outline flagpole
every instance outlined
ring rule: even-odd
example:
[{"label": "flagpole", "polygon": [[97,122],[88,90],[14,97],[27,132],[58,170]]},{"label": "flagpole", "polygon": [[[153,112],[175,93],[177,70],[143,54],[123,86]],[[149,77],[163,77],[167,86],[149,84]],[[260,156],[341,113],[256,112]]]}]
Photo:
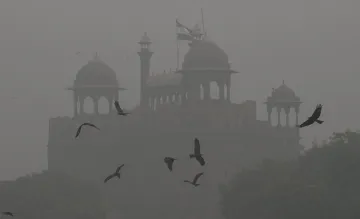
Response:
[{"label": "flagpole", "polygon": [[177,64],[176,71],[180,70],[179,69],[179,41],[177,38]]},{"label": "flagpole", "polygon": [[203,31],[205,37],[206,35],[205,26],[204,25],[204,21],[203,10],[201,7],[202,24],[202,27]]},{"label": "flagpole", "polygon": [[[179,69],[179,45],[178,32],[178,28],[176,25],[176,42],[177,52],[176,50],[177,56],[177,60],[176,71],[180,70]],[[177,21],[177,18],[176,19]]]}]

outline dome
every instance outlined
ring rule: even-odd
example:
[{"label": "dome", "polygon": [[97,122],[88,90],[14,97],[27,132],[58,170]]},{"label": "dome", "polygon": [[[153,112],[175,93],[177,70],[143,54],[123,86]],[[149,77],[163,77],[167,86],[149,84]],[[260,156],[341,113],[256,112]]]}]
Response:
[{"label": "dome", "polygon": [[95,59],[90,61],[78,71],[74,84],[76,86],[118,86],[118,84],[115,71],[106,64],[100,60],[97,57],[93,58]]},{"label": "dome", "polygon": [[300,98],[296,96],[295,92],[284,83],[284,80],[282,84],[282,85],[275,89],[274,88],[273,92],[271,96],[271,99],[274,101],[300,101]]},{"label": "dome", "polygon": [[206,40],[200,40],[198,41],[194,41],[191,45],[189,50],[184,57],[184,60],[182,66],[182,70],[191,70],[212,69],[216,69],[229,70],[230,67],[227,54],[218,45],[213,42]]}]

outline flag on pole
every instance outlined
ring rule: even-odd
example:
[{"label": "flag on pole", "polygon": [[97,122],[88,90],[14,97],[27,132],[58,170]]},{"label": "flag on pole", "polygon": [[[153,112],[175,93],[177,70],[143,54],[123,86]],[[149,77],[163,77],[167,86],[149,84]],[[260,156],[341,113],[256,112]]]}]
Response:
[{"label": "flag on pole", "polygon": [[194,37],[192,34],[192,30],[188,28],[184,25],[180,23],[179,22],[176,18],[177,35],[177,39],[180,40],[186,40],[191,41],[195,38]]}]

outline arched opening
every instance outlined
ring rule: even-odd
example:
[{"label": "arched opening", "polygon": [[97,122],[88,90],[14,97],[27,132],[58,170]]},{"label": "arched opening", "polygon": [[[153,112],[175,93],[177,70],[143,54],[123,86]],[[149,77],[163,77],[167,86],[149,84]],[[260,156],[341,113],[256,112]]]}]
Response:
[{"label": "arched opening", "polygon": [[157,107],[158,98],[156,96],[153,100],[153,110],[155,111]]},{"label": "arched opening", "polygon": [[214,99],[218,100],[219,98],[219,87],[217,83],[213,81],[214,82],[210,82],[210,98],[213,99]]},{"label": "arched opening", "polygon": [[83,110],[84,108],[84,113],[89,114],[93,114],[94,112],[94,103],[93,98],[92,98],[88,96],[88,98],[87,96],[84,100]]},{"label": "arched opening", "polygon": [[200,86],[200,100],[204,100],[204,89],[202,83]]},{"label": "arched opening", "polygon": [[80,105],[81,105],[80,101],[76,101],[76,110],[77,114],[78,114],[82,113],[80,111],[81,108]]},{"label": "arched opening", "polygon": [[178,100],[179,104],[182,104],[183,99],[182,94],[178,94]]},{"label": "arched opening", "polygon": [[98,100],[98,110],[99,114],[107,114],[111,113],[109,111],[109,102],[107,98],[103,96]]},{"label": "arched opening", "polygon": [[227,84],[225,84],[224,87],[224,98],[225,100],[228,99],[227,88]]},{"label": "arched opening", "polygon": [[277,126],[278,119],[277,116],[278,116],[276,108],[273,108],[273,109],[270,116],[271,116],[271,126]]},{"label": "arched opening", "polygon": [[290,108],[289,119],[289,125],[290,127],[294,127],[296,124],[296,113],[294,108]]}]

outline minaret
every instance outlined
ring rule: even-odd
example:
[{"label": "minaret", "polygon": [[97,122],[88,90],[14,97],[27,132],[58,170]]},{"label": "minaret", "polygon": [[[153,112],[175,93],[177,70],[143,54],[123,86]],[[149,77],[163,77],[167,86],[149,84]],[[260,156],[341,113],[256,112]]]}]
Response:
[{"label": "minaret", "polygon": [[146,90],[147,86],[146,84],[148,79],[150,75],[150,60],[153,53],[154,52],[151,52],[149,47],[151,43],[150,38],[148,37],[146,31],[139,42],[141,49],[138,53],[140,57],[141,65],[141,74],[140,81],[141,79],[140,92],[140,106],[146,106],[148,103],[147,93]]}]

